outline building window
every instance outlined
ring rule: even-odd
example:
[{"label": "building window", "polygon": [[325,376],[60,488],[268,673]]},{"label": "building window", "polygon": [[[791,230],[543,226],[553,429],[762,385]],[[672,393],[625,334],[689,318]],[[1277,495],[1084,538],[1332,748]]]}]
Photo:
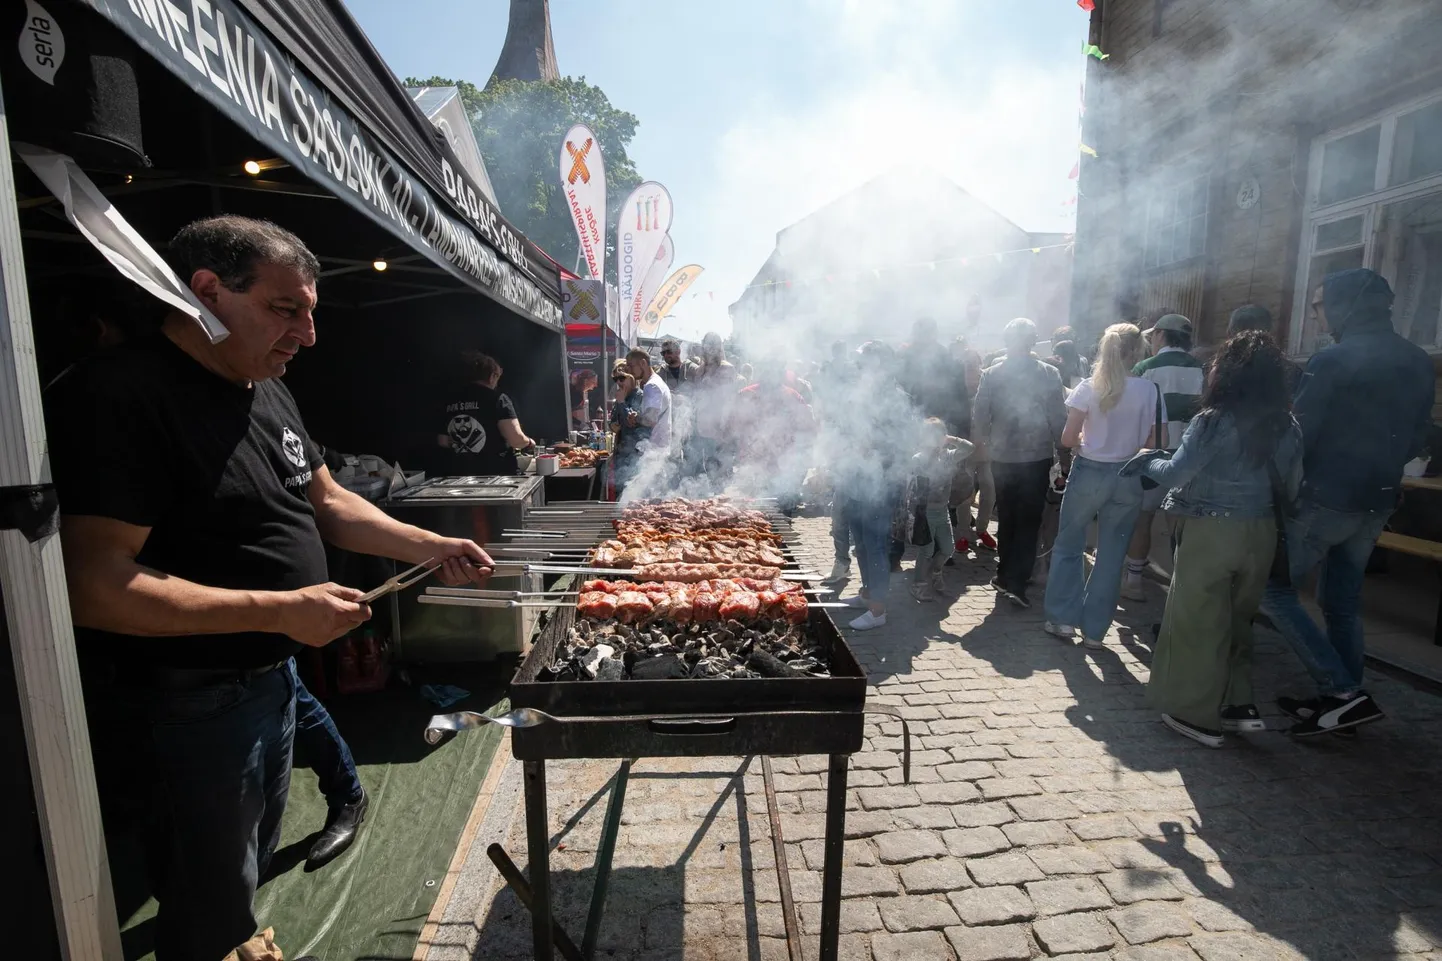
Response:
[{"label": "building window", "polygon": [[1425,98],[1398,106],[1358,124],[1322,135],[1313,143],[1306,224],[1302,239],[1289,347],[1294,354],[1309,355],[1325,343],[1325,336],[1307,316],[1306,306],[1315,287],[1332,271],[1367,266],[1386,277],[1396,294],[1393,315],[1397,332],[1434,352],[1442,352],[1442,92]]},{"label": "building window", "polygon": [[1205,251],[1209,189],[1209,177],[1203,176],[1154,191],[1147,205],[1144,263],[1147,268],[1161,268],[1201,256]]}]

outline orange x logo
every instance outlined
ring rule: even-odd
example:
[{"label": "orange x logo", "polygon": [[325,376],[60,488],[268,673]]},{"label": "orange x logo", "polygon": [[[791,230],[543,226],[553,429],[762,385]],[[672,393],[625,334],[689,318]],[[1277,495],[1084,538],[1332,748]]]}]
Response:
[{"label": "orange x logo", "polygon": [[591,319],[598,319],[600,315],[591,292],[568,282],[568,286],[571,291],[574,304],[570,311],[570,315],[574,321],[584,314]]},{"label": "orange x logo", "polygon": [[579,176],[583,183],[589,184],[590,174],[585,162],[588,154],[593,145],[593,140],[588,137],[579,150],[568,140],[565,146],[573,162],[567,177],[568,184],[574,185]]}]

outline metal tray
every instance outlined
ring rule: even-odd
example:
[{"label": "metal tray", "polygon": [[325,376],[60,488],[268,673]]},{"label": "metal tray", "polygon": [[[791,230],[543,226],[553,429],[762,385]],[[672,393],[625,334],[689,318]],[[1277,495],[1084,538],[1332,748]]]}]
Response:
[{"label": "metal tray", "polygon": [[564,721],[512,731],[512,752],[521,760],[663,756],[741,756],[755,754],[846,754],[862,747],[867,677],[825,611],[810,610],[809,623],[829,655],[831,678],[694,679],[598,681],[538,681],[537,676],[575,620],[575,609],[563,606],[552,615],[509,686],[512,707],[535,707]]}]

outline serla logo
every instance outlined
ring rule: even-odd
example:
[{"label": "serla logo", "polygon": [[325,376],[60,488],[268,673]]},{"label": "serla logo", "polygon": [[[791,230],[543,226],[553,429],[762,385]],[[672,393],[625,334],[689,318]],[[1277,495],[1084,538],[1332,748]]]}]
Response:
[{"label": "serla logo", "polygon": [[309,465],[303,443],[300,437],[287,426],[283,428],[282,439],[283,451],[287,459],[298,468],[304,468]]},{"label": "serla logo", "polygon": [[572,162],[567,177],[567,182],[573,186],[579,178],[583,184],[589,184],[590,178],[590,173],[586,163],[586,159],[594,144],[592,138],[587,138],[579,149],[569,140],[564,144]]},{"label": "serla logo", "polygon": [[55,76],[65,57],[65,43],[62,31],[48,11],[34,0],[27,0],[27,15],[19,40],[19,49],[22,60],[30,71],[46,84],[54,86]]}]

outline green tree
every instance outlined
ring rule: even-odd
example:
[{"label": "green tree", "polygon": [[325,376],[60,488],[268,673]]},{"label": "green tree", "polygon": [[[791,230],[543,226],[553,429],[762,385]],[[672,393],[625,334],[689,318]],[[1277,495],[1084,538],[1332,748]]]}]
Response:
[{"label": "green tree", "polygon": [[616,281],[615,215],[627,195],[642,180],[626,151],[639,123],[633,114],[614,108],[603,91],[579,77],[547,81],[504,80],[482,89],[468,82],[435,77],[424,80],[406,79],[408,86],[458,86],[503,214],[564,267],[574,269],[579,248],[559,179],[559,155],[564,134],[575,123],[585,123],[595,133],[603,151],[607,185],[607,280]]}]

